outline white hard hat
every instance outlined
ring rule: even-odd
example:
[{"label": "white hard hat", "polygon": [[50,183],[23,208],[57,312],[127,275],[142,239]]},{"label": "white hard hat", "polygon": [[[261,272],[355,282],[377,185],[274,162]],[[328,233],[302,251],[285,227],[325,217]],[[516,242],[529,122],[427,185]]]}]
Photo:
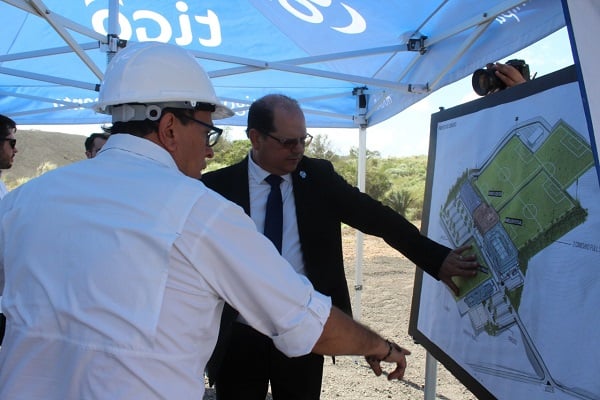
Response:
[{"label": "white hard hat", "polygon": [[198,103],[207,103],[215,106],[215,110],[212,114],[213,119],[227,118],[234,114],[232,110],[222,104],[218,99],[208,75],[192,55],[178,46],[156,42],[132,43],[116,54],[109,64],[100,89],[98,102],[95,107],[96,112],[113,114],[113,122],[150,119],[155,120],[160,117],[162,108],[168,107],[193,109]]}]

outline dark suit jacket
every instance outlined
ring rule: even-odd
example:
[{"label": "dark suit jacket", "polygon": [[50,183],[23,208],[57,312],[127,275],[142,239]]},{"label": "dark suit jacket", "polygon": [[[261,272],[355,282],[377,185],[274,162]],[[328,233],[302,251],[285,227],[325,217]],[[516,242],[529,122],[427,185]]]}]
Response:
[{"label": "dark suit jacket", "polygon": [[[325,160],[303,157],[292,177],[298,228],[306,273],[316,290],[331,297],[334,305],[351,315],[351,303],[343,263],[341,228],[341,222],[349,225],[365,233],[383,238],[388,244],[399,251],[428,273],[437,279],[437,273],[444,259],[451,250],[421,235],[417,228],[396,212],[353,187],[334,171],[333,165]],[[202,178],[204,184],[240,206],[250,215],[250,202],[248,176],[248,158],[243,161],[222,169],[204,174]],[[230,315],[231,309],[224,311],[221,329],[227,331],[227,323],[223,323]],[[220,351],[218,345],[213,358],[217,357],[216,353]]]},{"label": "dark suit jacket", "polygon": [[[331,163],[325,160],[303,157],[292,177],[298,228],[307,276],[317,290],[332,297],[333,304],[350,314],[352,309],[344,270],[341,234],[341,222],[349,225],[365,233],[383,238],[388,244],[399,251],[432,276],[437,278],[437,273],[441,264],[451,249],[437,243],[420,234],[417,228],[396,212],[368,196],[346,182],[340,175],[335,172]],[[240,206],[250,215],[248,172],[248,158],[241,162],[217,171],[206,173],[202,178],[204,184]]]}]

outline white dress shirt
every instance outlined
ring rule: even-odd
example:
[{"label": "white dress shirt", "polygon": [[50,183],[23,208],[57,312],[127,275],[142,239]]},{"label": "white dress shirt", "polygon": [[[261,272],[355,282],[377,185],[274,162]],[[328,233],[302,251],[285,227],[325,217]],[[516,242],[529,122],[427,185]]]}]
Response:
[{"label": "white dress shirt", "polygon": [[124,134],[112,134],[97,157],[51,171],[11,192],[0,204],[0,291],[7,320],[7,332],[0,354],[0,399],[201,399],[204,391],[204,368],[216,341],[224,300],[235,307],[255,329],[272,337],[277,347],[290,357],[309,353],[321,333],[331,308],[330,299],[314,291],[307,279],[297,274],[279,255],[269,240],[259,233],[242,209],[207,188],[200,182],[182,175],[168,152],[148,140]]},{"label": "white dress shirt", "polygon": [[[280,185],[280,189],[282,193],[283,209],[282,255],[294,268],[300,274],[306,275],[297,222],[295,200],[293,192],[293,184],[291,174],[287,174],[280,177],[283,179]],[[250,202],[250,216],[255,223],[259,232],[264,232],[264,224],[266,213],[266,206],[267,200],[271,187],[264,179],[271,174],[255,163],[250,155],[248,158],[249,162],[248,166]]]}]

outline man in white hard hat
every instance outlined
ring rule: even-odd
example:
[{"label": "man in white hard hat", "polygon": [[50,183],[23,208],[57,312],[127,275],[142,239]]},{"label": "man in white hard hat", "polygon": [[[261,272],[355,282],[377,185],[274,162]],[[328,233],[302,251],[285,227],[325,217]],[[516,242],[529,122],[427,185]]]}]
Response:
[{"label": "man in white hard hat", "polygon": [[11,192],[0,204],[0,294],[4,295],[3,309],[7,317],[7,332],[0,353],[0,399],[201,399],[204,391],[203,371],[217,338],[220,317],[225,301],[235,307],[254,328],[273,339],[277,347],[289,357],[310,353],[365,355],[376,375],[381,374],[380,360],[396,364],[388,379],[402,378],[409,352],[386,340],[331,306],[330,298],[319,293],[281,257],[271,242],[256,231],[255,225],[242,209],[205,187],[198,179],[222,131],[211,120],[231,116],[233,112],[218,101],[210,80],[193,57],[178,47],[157,43],[135,44],[118,53],[109,65],[99,96],[98,110],[112,114],[111,136],[95,158],[53,170]]}]

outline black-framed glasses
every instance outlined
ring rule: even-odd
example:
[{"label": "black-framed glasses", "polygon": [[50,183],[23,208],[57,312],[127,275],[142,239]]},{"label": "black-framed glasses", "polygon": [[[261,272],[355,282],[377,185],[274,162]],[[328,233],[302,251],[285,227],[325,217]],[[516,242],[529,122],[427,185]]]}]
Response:
[{"label": "black-framed glasses", "polygon": [[223,132],[223,129],[214,126],[206,123],[184,114],[178,116],[182,117],[199,124],[211,130],[207,134],[207,140],[206,144],[208,147],[212,147],[218,143],[219,139]]},{"label": "black-framed glasses", "polygon": [[1,138],[0,140],[4,141],[8,141],[12,149],[14,149],[16,145],[16,141],[18,141],[14,138]]},{"label": "black-framed glasses", "polygon": [[308,146],[312,142],[313,136],[307,133],[305,136],[298,138],[288,138],[286,139],[277,137],[268,133],[264,133],[269,137],[277,141],[284,147],[291,149],[295,148],[299,144],[304,147]]}]

